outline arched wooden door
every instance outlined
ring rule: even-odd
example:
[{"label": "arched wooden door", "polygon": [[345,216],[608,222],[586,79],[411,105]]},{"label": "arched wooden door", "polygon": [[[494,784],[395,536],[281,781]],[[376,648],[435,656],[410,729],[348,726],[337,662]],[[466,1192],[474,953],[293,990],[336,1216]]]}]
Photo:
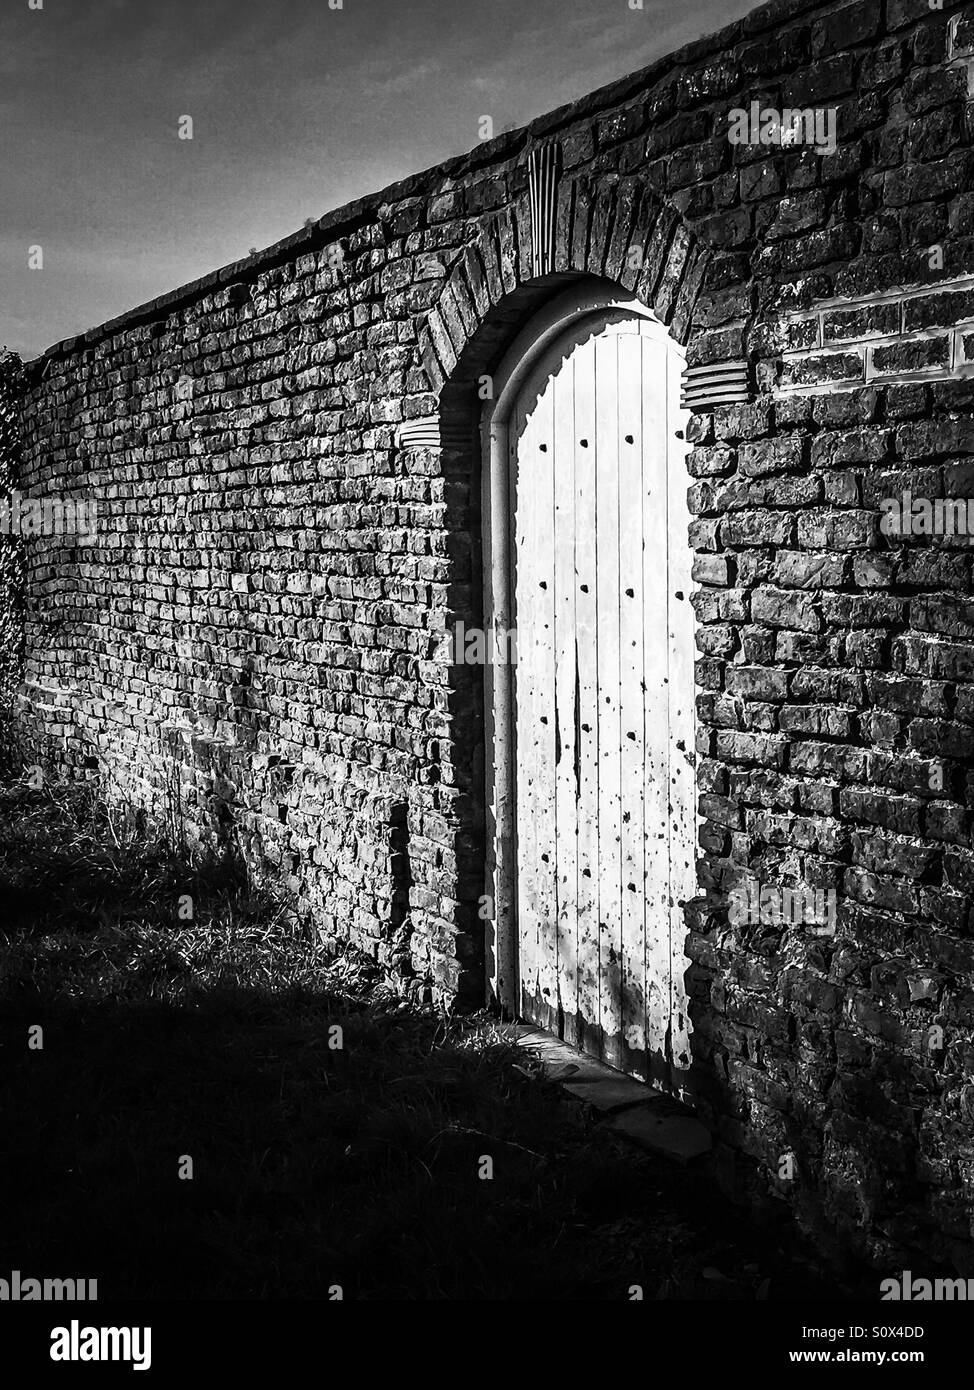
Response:
[{"label": "arched wooden door", "polygon": [[608,306],[575,320],[547,342],[518,383],[505,412],[509,470],[511,608],[517,636],[511,719],[517,997],[519,1014],[621,1069],[669,1084],[672,1070],[689,1064],[684,982],[682,901],[693,895],[695,822],[693,646],[684,421],[679,401],[683,354],[655,318]]}]

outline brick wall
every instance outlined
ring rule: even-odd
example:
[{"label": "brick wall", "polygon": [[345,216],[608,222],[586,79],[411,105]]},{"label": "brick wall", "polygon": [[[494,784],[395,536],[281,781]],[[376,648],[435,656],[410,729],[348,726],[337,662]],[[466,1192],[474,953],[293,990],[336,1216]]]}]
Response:
[{"label": "brick wall", "polygon": [[[5,712],[9,712],[19,681],[23,638],[22,618],[24,542],[6,532],[0,535],[0,701]],[[20,404],[23,388],[22,364],[16,355],[0,349],[0,505],[9,498],[15,486],[20,467]],[[8,744],[6,719],[4,719],[0,740],[0,765],[6,764],[15,751]]]},{"label": "brick wall", "polygon": [[[777,3],[588,99],[322,219],[283,243],[52,350],[32,366],[24,413],[24,489],[98,505],[95,543],[36,537],[29,546],[22,736],[55,747],[59,762],[197,838],[240,853],[254,875],[279,881],[328,936],[352,939],[383,958],[415,993],[474,1002],[483,996],[483,715],[480,672],[452,665],[444,635],[480,619],[478,374],[490,372],[525,319],[569,276],[607,276],[654,307],[698,368],[746,362],[751,400],[702,411],[691,420],[699,700],[700,896],[688,909],[696,1088],[730,1184],[758,1191],[873,1259],[969,1260],[974,1199],[974,855],[971,850],[974,725],[972,554],[966,536],[890,535],[880,527],[885,499],[974,497],[971,277],[974,273],[974,19],[970,7],[905,0],[831,4]],[[729,913],[729,894],[747,885],[807,885],[836,895],[835,935]],[[732,143],[729,113],[751,106],[832,111],[834,145]],[[527,155],[554,140],[560,173],[550,262],[535,264]],[[399,424],[433,418],[446,448],[397,448]]]}]

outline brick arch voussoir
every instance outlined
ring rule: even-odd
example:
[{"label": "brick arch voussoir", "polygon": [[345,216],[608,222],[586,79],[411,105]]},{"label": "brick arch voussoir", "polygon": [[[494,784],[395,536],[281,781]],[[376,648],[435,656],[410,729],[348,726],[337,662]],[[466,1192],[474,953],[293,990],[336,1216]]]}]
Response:
[{"label": "brick arch voussoir", "polygon": [[476,395],[476,383],[491,370],[526,319],[567,279],[588,276],[612,280],[652,310],[684,346],[692,328],[694,307],[703,282],[710,254],[677,212],[640,176],[578,176],[560,181],[554,266],[549,276],[532,275],[530,211],[527,194],[480,221],[477,232],[458,257],[435,304],[429,310],[419,338],[423,367],[442,414],[454,420]]}]

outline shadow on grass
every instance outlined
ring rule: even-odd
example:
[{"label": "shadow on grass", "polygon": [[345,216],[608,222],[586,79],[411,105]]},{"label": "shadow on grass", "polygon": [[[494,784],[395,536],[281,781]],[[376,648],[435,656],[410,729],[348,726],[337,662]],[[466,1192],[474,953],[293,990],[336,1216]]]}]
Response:
[{"label": "shadow on grass", "polygon": [[[225,863],[188,865],[81,800],[14,788],[0,795],[0,893],[13,907],[0,936],[0,1044],[4,1073],[1,1183],[8,1194],[0,1236],[0,1276],[97,1278],[99,1298],[325,1298],[337,1284],[347,1299],[625,1299],[635,1283],[647,1297],[752,1298],[769,1275],[807,1293],[788,1258],[756,1243],[744,1221],[721,1206],[704,1180],[627,1149],[604,1133],[556,1086],[527,1074],[512,1046],[489,1018],[453,1019],[402,1002],[373,965],[354,955],[328,959],[317,941]],[[43,1029],[43,1048],[27,1045],[35,1027]]]}]

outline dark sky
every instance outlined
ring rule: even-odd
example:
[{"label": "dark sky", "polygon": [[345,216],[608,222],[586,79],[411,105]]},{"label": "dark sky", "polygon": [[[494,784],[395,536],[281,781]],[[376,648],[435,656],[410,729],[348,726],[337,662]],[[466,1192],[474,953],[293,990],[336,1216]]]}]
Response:
[{"label": "dark sky", "polygon": [[[757,0],[644,0],[641,12],[624,0],[344,0],[340,11],[324,0],[46,0],[34,11],[27,0],[0,0],[0,341],[26,356],[289,234],[310,218],[476,144],[480,116],[491,115],[496,134],[625,74],[752,9]],[[43,269],[28,270],[28,247],[43,247]],[[182,115],[193,117],[193,140],[176,138]]]}]

